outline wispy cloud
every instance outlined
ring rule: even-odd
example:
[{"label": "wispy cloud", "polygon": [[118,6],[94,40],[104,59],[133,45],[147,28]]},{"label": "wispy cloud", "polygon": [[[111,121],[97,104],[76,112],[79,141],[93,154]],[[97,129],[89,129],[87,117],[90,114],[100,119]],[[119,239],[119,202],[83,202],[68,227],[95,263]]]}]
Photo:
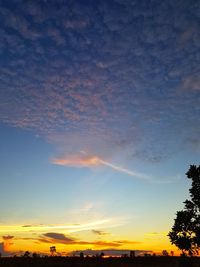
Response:
[{"label": "wispy cloud", "polygon": [[[1,225],[0,229],[0,233],[4,233],[27,232],[33,231],[36,232],[57,231],[65,230],[67,233],[71,233],[90,230],[101,228],[109,228],[116,227],[125,223],[125,221],[124,220],[120,220],[120,218],[107,218],[105,219],[97,220],[86,223],[75,224],[63,225],[28,225],[28,227],[25,225],[22,226],[18,225]],[[13,236],[9,236],[7,237],[11,237]]]},{"label": "wispy cloud", "polygon": [[27,225],[23,225],[22,227],[27,228],[33,227],[42,226],[42,224],[36,225],[38,224],[25,224]]},{"label": "wispy cloud", "polygon": [[159,177],[148,175],[131,170],[109,162],[97,156],[88,155],[85,151],[81,151],[79,154],[71,156],[66,156],[52,159],[51,162],[54,164],[64,166],[75,167],[79,168],[82,167],[93,168],[101,166],[103,167],[104,166],[110,168],[115,171],[118,172],[123,173],[129,176],[136,178],[142,179],[149,182],[150,183],[163,184],[167,184],[176,183],[180,181],[181,177],[182,176],[178,174],[171,177],[167,177],[161,176]]},{"label": "wispy cloud", "polygon": [[115,171],[123,173],[130,176],[135,177],[147,179],[149,178],[147,175],[136,172],[117,165],[104,160],[101,158],[97,156],[95,156],[87,155],[87,153],[83,151],[77,155],[69,156],[67,156],[59,158],[55,158],[50,161],[54,164],[65,166],[78,167],[89,167],[89,168],[97,166],[105,166],[110,168],[114,170]]},{"label": "wispy cloud", "polygon": [[127,174],[127,175],[140,178],[148,179],[149,177],[147,175],[136,172],[133,171],[122,167],[108,162],[103,160],[100,160],[101,163],[106,166],[111,168],[116,171]]}]

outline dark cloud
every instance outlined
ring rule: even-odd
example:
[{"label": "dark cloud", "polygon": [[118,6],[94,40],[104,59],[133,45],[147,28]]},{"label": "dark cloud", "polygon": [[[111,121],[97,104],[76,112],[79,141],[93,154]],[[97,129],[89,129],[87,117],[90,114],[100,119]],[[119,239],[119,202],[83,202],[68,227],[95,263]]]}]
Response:
[{"label": "dark cloud", "polygon": [[61,233],[46,233],[39,237],[38,240],[39,242],[46,243],[57,243],[66,244],[83,245],[93,245],[101,247],[119,247],[125,244],[139,244],[142,242],[134,241],[123,240],[113,241],[98,240],[96,241],[85,241],[76,239],[72,237],[68,237]]},{"label": "dark cloud", "polygon": [[24,228],[34,227],[41,226],[44,224],[27,224],[22,226]]},{"label": "dark cloud", "polygon": [[100,235],[107,235],[108,233],[104,231],[98,230],[93,230],[91,231],[93,234]]},{"label": "dark cloud", "polygon": [[[123,147],[133,151],[143,159],[159,161],[169,157],[181,148],[180,144],[185,138],[189,138],[199,131],[200,119],[199,100],[200,96],[199,83],[200,44],[199,31],[200,26],[198,11],[200,7],[198,1],[191,3],[184,1],[167,1],[139,2],[129,0],[103,1],[97,2],[90,2],[84,4],[80,1],[62,1],[58,3],[45,1],[40,1],[15,2],[14,8],[6,1],[1,2],[0,11],[2,28],[0,34],[0,52],[2,56],[1,66],[0,115],[0,121],[9,125],[35,131],[53,142],[59,134],[69,141],[65,148],[69,154],[73,146],[78,151],[86,148],[100,154],[115,154]],[[196,121],[195,126],[191,121]]]},{"label": "dark cloud", "polygon": [[63,243],[69,244],[75,241],[73,240],[75,239],[67,237],[63,234],[59,233],[45,233],[43,236],[49,239],[49,241],[52,241],[60,243],[60,242]]},{"label": "dark cloud", "polygon": [[2,239],[5,241],[11,240],[15,237],[10,235],[9,235],[7,236],[2,236]]}]

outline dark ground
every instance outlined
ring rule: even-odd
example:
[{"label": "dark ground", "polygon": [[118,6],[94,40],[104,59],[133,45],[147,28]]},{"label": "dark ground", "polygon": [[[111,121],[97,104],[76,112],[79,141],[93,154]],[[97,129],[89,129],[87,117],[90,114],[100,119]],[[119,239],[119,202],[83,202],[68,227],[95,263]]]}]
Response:
[{"label": "dark ground", "polygon": [[200,267],[200,258],[194,257],[190,258],[174,257],[146,257],[124,258],[84,258],[84,259],[72,257],[59,257],[37,258],[28,258],[18,257],[14,258],[0,258],[0,267],[60,267]]}]

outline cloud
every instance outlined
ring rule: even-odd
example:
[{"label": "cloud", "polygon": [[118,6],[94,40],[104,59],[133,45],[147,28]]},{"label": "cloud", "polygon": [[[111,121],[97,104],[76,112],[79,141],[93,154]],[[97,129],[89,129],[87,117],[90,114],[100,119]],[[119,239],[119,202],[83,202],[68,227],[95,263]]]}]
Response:
[{"label": "cloud", "polygon": [[86,155],[88,154],[83,151],[80,152],[83,152],[77,155],[67,156],[59,158],[55,158],[51,160],[52,163],[58,165],[64,166],[79,167],[88,167],[105,166],[110,168],[114,170],[115,171],[120,172],[126,174],[130,176],[142,178],[146,179],[150,178],[147,175],[136,172],[133,171],[122,167],[104,160],[97,156],[92,156]]},{"label": "cloud", "polygon": [[6,241],[11,240],[15,237],[13,236],[9,235],[7,236],[2,236],[3,240]]},{"label": "cloud", "polygon": [[33,231],[38,233],[42,233],[46,231],[50,232],[55,231],[65,230],[68,233],[72,233],[76,232],[92,230],[92,229],[105,228],[112,228],[120,225],[125,224],[125,220],[123,220],[119,218],[114,218],[109,217],[111,218],[106,218],[88,222],[86,223],[75,224],[61,225],[46,225],[42,224],[34,225],[28,225],[28,227],[26,227],[19,225],[1,225],[0,229],[0,233],[8,232],[8,231],[13,233],[22,232],[28,232]]},{"label": "cloud", "polygon": [[44,225],[42,224],[25,224],[27,225],[23,225],[22,227],[27,228],[35,227]]},{"label": "cloud", "polygon": [[64,166],[81,167],[85,167],[96,166],[100,164],[101,164],[100,159],[97,157],[93,156],[77,155],[79,156],[75,155],[71,157],[67,157],[57,158],[56,160],[56,158],[51,161],[54,164]]},{"label": "cloud", "polygon": [[142,242],[134,241],[121,240],[115,241],[106,241],[102,240],[94,241],[85,241],[76,239],[72,237],[68,237],[61,233],[46,233],[41,236],[43,237],[38,238],[38,241],[46,243],[57,243],[75,245],[91,245],[103,247],[119,247],[125,244],[139,244]]},{"label": "cloud", "polygon": [[[162,177],[164,176],[159,177],[148,175],[131,170],[128,169],[109,162],[104,160],[97,156],[93,156],[89,155],[84,151],[81,151],[80,153],[76,155],[68,156],[57,158],[52,159],[51,162],[54,164],[64,166],[74,167],[79,168],[83,167],[92,168],[103,166],[108,167],[117,172],[119,172],[127,175],[132,177],[142,179],[149,182],[149,183],[164,184],[168,184],[175,183],[179,181],[180,181],[181,177],[179,174],[174,175],[171,177]],[[154,158],[154,162],[155,162],[160,160]]]},{"label": "cloud", "polygon": [[[199,97],[199,53],[200,41],[198,32],[199,24],[199,18],[196,5],[189,5],[156,1],[149,6],[135,5],[133,1],[124,1],[119,0],[110,2],[102,1],[96,4],[83,5],[81,1],[69,2],[63,1],[57,5],[53,2],[28,2],[23,5],[16,3],[14,8],[3,3],[0,8],[0,13],[2,20],[2,28],[0,36],[1,50],[6,57],[2,64],[0,99],[0,121],[11,126],[30,130],[50,141],[62,151],[62,147],[69,152],[75,152],[85,148],[104,159],[107,155],[112,156],[122,151],[126,150],[125,158],[129,158],[136,150],[135,157],[140,160],[146,160],[152,163],[166,160],[182,149],[179,143],[173,140],[182,140],[189,139],[198,131],[199,119],[198,101]],[[58,135],[62,136],[63,143],[55,141]],[[87,160],[81,158],[83,167],[88,164]],[[71,164],[77,165],[76,159],[71,159]],[[76,135],[76,142],[70,142]]]},{"label": "cloud", "polygon": [[143,178],[148,179],[149,177],[147,175],[135,172],[131,170],[116,165],[103,160],[101,160],[101,162],[102,164],[111,168],[116,171],[127,174],[127,175],[135,177]]},{"label": "cloud", "polygon": [[[52,243],[56,242],[59,243],[70,244],[74,242],[74,238],[70,238],[65,236],[64,234],[58,233],[46,233],[42,235],[46,238],[48,239],[46,240]],[[41,239],[40,240],[41,242]]]},{"label": "cloud", "polygon": [[95,229],[91,230],[91,231],[93,234],[101,236],[101,235],[105,235],[110,234],[104,231],[98,230],[93,230]]},{"label": "cloud", "polygon": [[34,225],[29,225],[31,224],[27,225],[23,225],[22,227],[32,227]]}]

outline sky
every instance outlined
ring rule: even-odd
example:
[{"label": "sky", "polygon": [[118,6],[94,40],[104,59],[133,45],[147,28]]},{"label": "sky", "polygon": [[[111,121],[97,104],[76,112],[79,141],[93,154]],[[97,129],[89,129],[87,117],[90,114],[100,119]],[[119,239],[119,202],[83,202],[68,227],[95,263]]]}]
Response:
[{"label": "sky", "polygon": [[0,92],[0,252],[4,255],[20,254],[27,250],[32,252],[49,253],[49,246],[56,246],[58,252],[63,255],[78,250],[115,251],[131,250],[160,252],[164,249],[177,251],[175,247],[171,246],[167,234],[170,230],[177,210],[182,209],[184,200],[188,197],[189,182],[185,174],[191,164],[199,164],[200,150],[200,0],[174,0],[163,1],[157,0],[39,0],[0,0],[0,51],[1,57]]}]

